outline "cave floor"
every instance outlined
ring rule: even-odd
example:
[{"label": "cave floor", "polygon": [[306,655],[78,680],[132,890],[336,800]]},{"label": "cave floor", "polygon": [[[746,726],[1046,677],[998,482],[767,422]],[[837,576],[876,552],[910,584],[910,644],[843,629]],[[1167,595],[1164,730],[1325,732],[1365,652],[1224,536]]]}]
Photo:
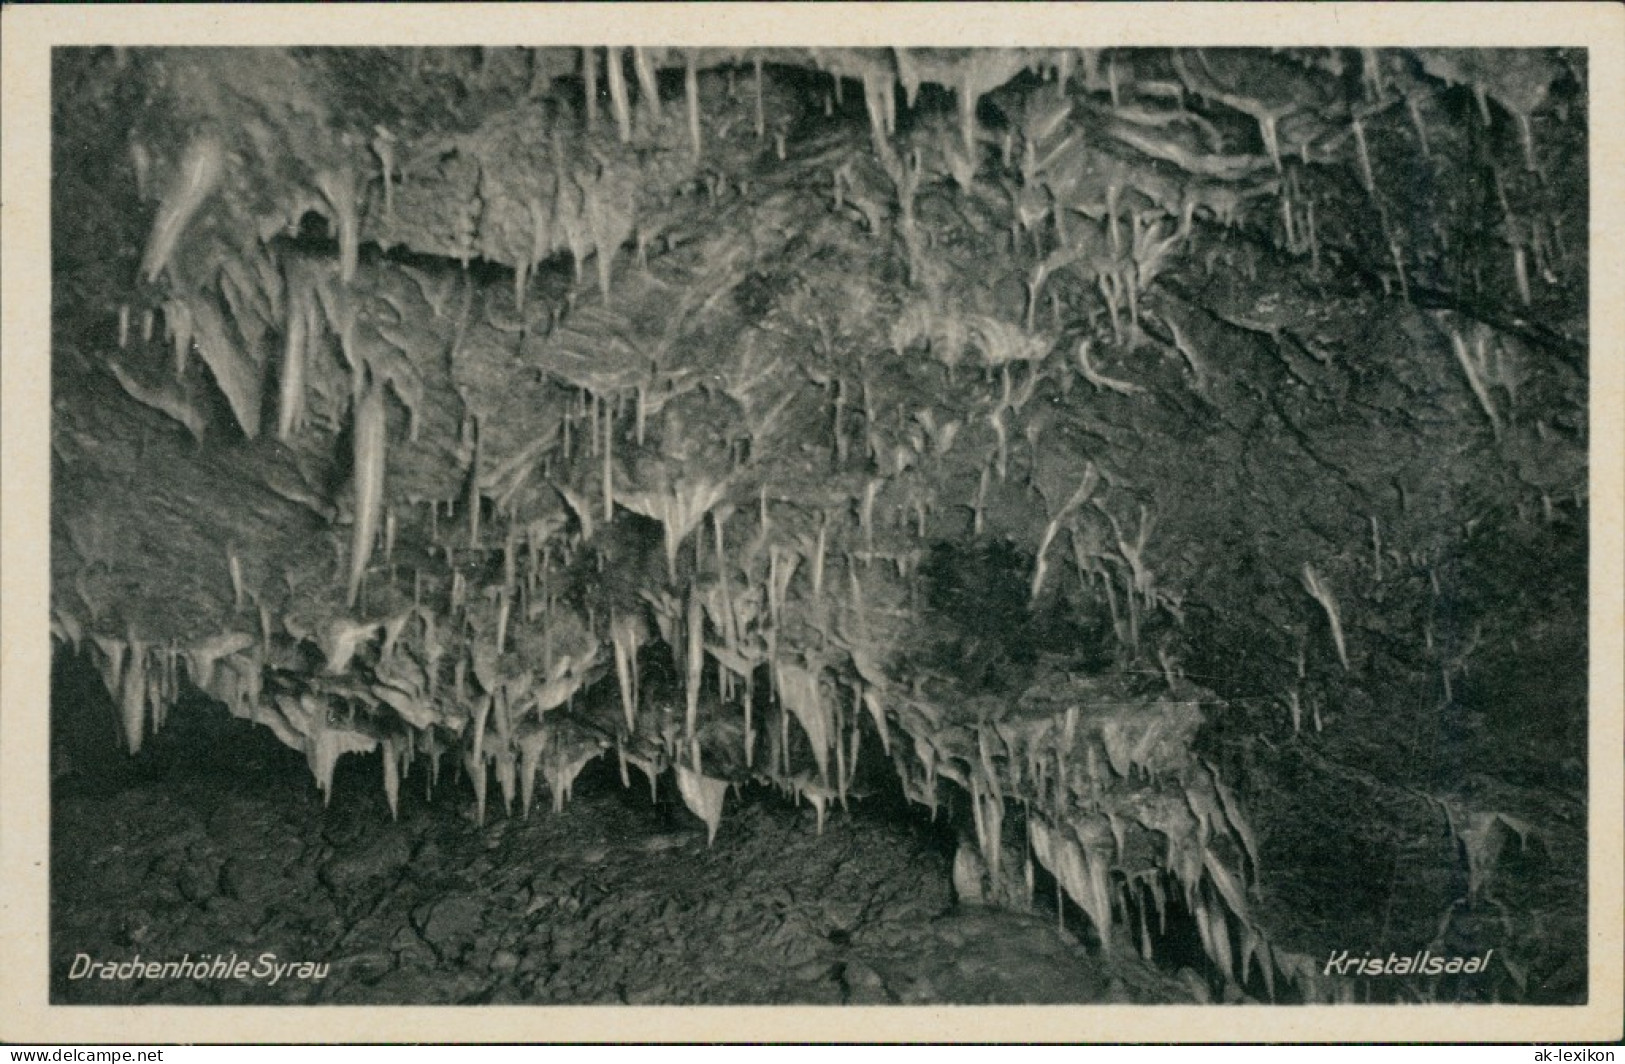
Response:
[{"label": "cave floor", "polygon": [[[431,802],[420,771],[403,783],[399,820],[390,821],[374,758],[346,758],[325,808],[299,757],[215,707],[192,705],[139,759],[58,765],[52,802],[52,1001],[61,1004],[849,1004],[1166,1002],[1195,1000],[1201,990],[1133,959],[1104,960],[1045,915],[956,905],[950,880],[951,837],[925,815],[882,811],[883,798],[831,811],[820,835],[814,811],[766,791],[731,797],[715,845],[672,793],[653,804],[641,775],[623,790],[609,758],[582,774],[572,801],[557,814],[542,794],[528,817],[507,816],[493,787],[484,828],[477,826],[473,789],[447,767]],[[249,978],[70,978],[80,953],[96,961],[172,962],[232,957],[249,965]],[[269,964],[326,964],[323,979],[296,968],[277,979]]]}]

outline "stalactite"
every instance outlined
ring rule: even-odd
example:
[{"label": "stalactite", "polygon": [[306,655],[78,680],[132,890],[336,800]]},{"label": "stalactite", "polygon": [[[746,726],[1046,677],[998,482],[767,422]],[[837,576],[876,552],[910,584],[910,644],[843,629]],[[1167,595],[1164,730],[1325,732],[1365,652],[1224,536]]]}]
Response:
[{"label": "stalactite", "polygon": [[615,499],[613,472],[613,441],[614,415],[605,403],[602,413],[603,429],[603,437],[601,449],[602,461],[603,518],[606,524],[613,522]]},{"label": "stalactite", "polygon": [[627,733],[632,734],[636,729],[636,709],[638,700],[637,681],[637,657],[639,649],[649,636],[642,615],[635,613],[611,614],[610,630],[616,670]]},{"label": "stalactite", "polygon": [[379,528],[385,493],[387,418],[382,384],[369,379],[358,383],[354,404],[353,440],[354,514],[346,604],[354,610],[358,602],[361,586]]},{"label": "stalactite", "polygon": [[976,121],[977,94],[974,87],[971,65],[967,64],[963,70],[956,100],[963,149],[973,163],[977,160]]},{"label": "stalactite", "polygon": [[622,64],[621,50],[616,47],[606,48],[606,75],[620,142],[624,144],[631,142],[631,117],[629,100]]},{"label": "stalactite", "polygon": [[594,749],[572,760],[567,759],[563,753],[556,753],[551,760],[543,763],[543,772],[547,779],[552,799],[552,808],[555,813],[561,813],[571,796],[574,782],[586,764],[598,757],[602,751],[598,749]]},{"label": "stalactite", "polygon": [[696,56],[693,50],[689,50],[686,57],[685,68],[685,91],[688,125],[692,149],[696,159],[701,157],[703,148],[699,104],[699,93]]},{"label": "stalactite", "polygon": [[1410,299],[1409,281],[1399,240],[1391,235],[1389,243],[1390,256],[1394,264],[1397,277],[1400,288],[1402,301],[1409,303]]},{"label": "stalactite", "polygon": [[863,78],[866,108],[870,122],[871,137],[877,154],[882,155],[890,150],[885,102],[882,98],[883,94],[891,91],[890,82],[875,73],[866,72]]},{"label": "stalactite", "polygon": [[505,815],[512,816],[517,778],[517,769],[516,760],[512,749],[505,747],[495,753],[493,760],[500,794],[503,800]]},{"label": "stalactite", "polygon": [[659,123],[661,115],[658,86],[652,61],[647,49],[640,47],[633,47],[633,61],[635,73],[639,83],[640,95],[647,111],[652,126]]},{"label": "stalactite", "polygon": [[815,608],[821,604],[827,546],[827,533],[829,518],[828,511],[821,511],[818,533],[816,537],[811,576],[814,603]]},{"label": "stalactite", "polygon": [[394,175],[396,171],[395,148],[396,138],[386,127],[378,126],[371,145],[380,162],[382,183],[384,192],[384,203],[385,219],[392,221],[394,216]]},{"label": "stalactite", "polygon": [[865,550],[871,554],[874,550],[873,532],[874,528],[874,506],[878,491],[884,481],[872,478],[866,482],[860,506],[860,530],[864,540]]},{"label": "stalactite", "polygon": [[1429,140],[1425,120],[1421,110],[1421,99],[1418,94],[1412,93],[1407,96],[1407,109],[1418,138],[1420,150],[1424,159],[1431,159],[1431,154]]},{"label": "stalactite", "polygon": [[160,204],[142,257],[141,276],[149,283],[154,283],[168,265],[180,240],[196,214],[219,185],[225,169],[225,147],[217,136],[204,134],[189,143],[179,164],[175,178]]},{"label": "stalactite", "polygon": [[384,791],[392,820],[398,820],[398,802],[400,782],[400,770],[395,739],[387,738],[382,741],[381,755]]},{"label": "stalactite", "polygon": [[753,57],[754,91],[754,128],[755,136],[759,140],[765,136],[765,118],[764,83],[763,59],[758,55]]},{"label": "stalactite", "polygon": [[220,309],[212,298],[198,298],[191,305],[190,323],[197,347],[220,389],[225,395],[237,423],[247,438],[254,439],[258,436],[261,414],[262,381],[259,362],[253,354],[245,351],[237,344]]},{"label": "stalactite", "polygon": [[485,761],[470,749],[464,760],[464,767],[476,796],[476,822],[479,827],[484,827],[486,815],[486,803],[489,771]]},{"label": "stalactite", "polygon": [[685,739],[693,741],[697,733],[697,718],[704,657],[703,630],[703,612],[697,588],[691,586],[688,597],[687,616],[685,627],[686,634],[685,707]]},{"label": "stalactite", "polygon": [[838,699],[833,701],[832,710],[834,716],[832,734],[832,742],[836,759],[836,788],[838,800],[843,810],[848,810],[847,795],[847,773],[846,752],[843,743],[843,715]]},{"label": "stalactite", "polygon": [[233,604],[235,609],[240,610],[246,605],[246,596],[241,561],[235,550],[228,547],[227,553],[228,571],[233,593]]},{"label": "stalactite", "polygon": [[1337,604],[1329,588],[1311,564],[1306,562],[1302,568],[1301,581],[1305,589],[1323,608],[1326,613],[1339,659],[1344,671],[1350,671],[1350,664]]},{"label": "stalactite", "polygon": [[302,426],[304,418],[308,352],[315,339],[309,331],[313,316],[312,297],[306,286],[291,276],[287,283],[285,335],[279,394],[277,432],[278,440],[288,443]]},{"label": "stalactite", "polygon": [[1320,253],[1316,221],[1315,202],[1311,199],[1306,206],[1306,215],[1307,237],[1310,251],[1312,272],[1317,276],[1320,272]]},{"label": "stalactite", "polygon": [[472,418],[472,434],[473,440],[472,455],[467,487],[467,521],[470,549],[477,549],[480,541],[481,521],[481,496],[479,488],[483,435],[478,416]]},{"label": "stalactite", "polygon": [[1522,243],[1512,243],[1515,282],[1521,304],[1525,307],[1531,306],[1532,298],[1526,248]]},{"label": "stalactite", "polygon": [[[814,756],[820,781],[827,784],[831,738],[831,711],[823,696],[820,669],[805,668],[785,662],[777,662],[773,665],[775,680],[782,706],[795,717],[808,737]],[[788,734],[786,730],[782,740],[788,752]]]},{"label": "stalactite", "polygon": [[1367,194],[1375,194],[1375,182],[1362,120],[1359,115],[1355,115],[1352,120],[1352,127],[1357,147],[1357,151],[1361,169],[1362,182]]},{"label": "stalactite", "polygon": [[346,287],[353,282],[358,263],[360,231],[360,222],[357,199],[356,176],[353,167],[346,163],[336,169],[324,171],[317,176],[316,183],[334,214],[340,250],[340,280]]},{"label": "stalactite", "polygon": [[139,753],[143,743],[145,726],[147,685],[146,681],[147,647],[131,634],[128,640],[129,663],[122,671],[122,682],[120,708],[124,736],[128,752],[133,756]]},{"label": "stalactite", "polygon": [[584,87],[585,121],[586,129],[590,132],[597,126],[598,104],[597,66],[596,49],[584,46],[581,50],[582,71]]},{"label": "stalactite", "polygon": [[988,422],[995,432],[997,444],[995,466],[1000,482],[1007,480],[1009,451],[1007,429],[1004,418],[1007,409],[1001,406],[988,416]]},{"label": "stalactite", "polygon": [[675,766],[679,792],[686,806],[707,825],[708,846],[713,845],[716,834],[719,828],[728,785],[727,781],[704,776],[681,765]]}]

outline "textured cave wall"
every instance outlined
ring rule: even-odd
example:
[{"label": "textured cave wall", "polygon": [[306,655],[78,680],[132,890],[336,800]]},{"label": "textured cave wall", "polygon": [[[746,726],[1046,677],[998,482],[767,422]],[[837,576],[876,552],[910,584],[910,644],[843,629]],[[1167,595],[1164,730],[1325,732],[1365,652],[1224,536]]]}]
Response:
[{"label": "textured cave wall", "polygon": [[1191,913],[1217,973],[1251,993],[1346,997],[1315,958],[1363,942],[1508,943],[1496,995],[1573,994],[1583,940],[1587,186],[1584,54],[1548,51],[262,50],[59,51],[54,82],[52,633],[99,668],[132,753],[190,685],[302,751],[324,790],[341,755],[373,756],[392,799],[403,773],[457,767],[516,814],[544,783],[556,808],[593,757],[676,779],[685,802],[717,832],[729,787],[755,778],[820,808],[845,802],[861,766],[887,765],[915,802],[963,818],[993,882],[1034,854],[1111,948],[1135,948],[1170,905]]}]

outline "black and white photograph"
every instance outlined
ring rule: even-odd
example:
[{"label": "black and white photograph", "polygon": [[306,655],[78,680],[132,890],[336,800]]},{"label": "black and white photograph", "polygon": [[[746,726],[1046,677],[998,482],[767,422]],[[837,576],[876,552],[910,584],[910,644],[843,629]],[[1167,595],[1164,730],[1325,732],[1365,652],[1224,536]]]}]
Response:
[{"label": "black and white photograph", "polygon": [[857,45],[832,4],[825,36],[748,40],[682,18],[666,37],[605,12],[529,34],[484,21],[445,38],[301,40],[294,8],[273,34],[50,46],[37,166],[48,174],[38,347],[7,346],[34,365],[40,613],[7,616],[6,647],[38,644],[39,700],[6,693],[3,716],[31,718],[41,854],[39,1007],[78,1016],[188,1006],[593,1006],[614,1018],[647,1006],[818,1006],[831,1039],[847,1009],[877,1038],[924,1006],[1002,1006],[1018,1037],[1023,1006],[1156,1006],[1232,1032],[1315,1007],[1471,1018],[1536,1005],[1553,1021],[1619,1006],[1618,867],[1596,867],[1601,823],[1618,862],[1618,634],[1618,558],[1597,569],[1600,413],[1595,323],[1619,249],[1595,222],[1597,129],[1622,103],[1581,32],[1545,44],[1369,43],[1325,25],[1305,43],[1090,33],[1087,9],[1058,27],[937,43],[914,25]]}]

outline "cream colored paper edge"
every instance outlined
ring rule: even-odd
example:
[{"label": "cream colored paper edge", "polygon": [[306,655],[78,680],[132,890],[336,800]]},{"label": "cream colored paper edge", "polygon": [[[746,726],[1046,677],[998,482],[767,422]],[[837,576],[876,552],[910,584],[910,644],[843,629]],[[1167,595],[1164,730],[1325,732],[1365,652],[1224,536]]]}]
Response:
[{"label": "cream colored paper edge", "polygon": [[[1620,1038],[1625,997],[1621,969],[1625,734],[1622,730],[1625,476],[1620,447],[1625,411],[1621,301],[1625,296],[1625,181],[1625,5],[1609,3],[1312,4],[1306,3],[1097,4],[913,4],[365,5],[5,6],[0,36],[3,150],[0,165],[0,587],[0,1042],[441,1041],[713,1041],[1580,1041]],[[49,295],[49,54],[51,45],[166,44],[581,44],[1054,45],[1571,45],[1591,48],[1591,472],[1590,1005],[1546,1008],[1512,1006],[683,1008],[602,1007],[51,1007],[47,998]]]}]

